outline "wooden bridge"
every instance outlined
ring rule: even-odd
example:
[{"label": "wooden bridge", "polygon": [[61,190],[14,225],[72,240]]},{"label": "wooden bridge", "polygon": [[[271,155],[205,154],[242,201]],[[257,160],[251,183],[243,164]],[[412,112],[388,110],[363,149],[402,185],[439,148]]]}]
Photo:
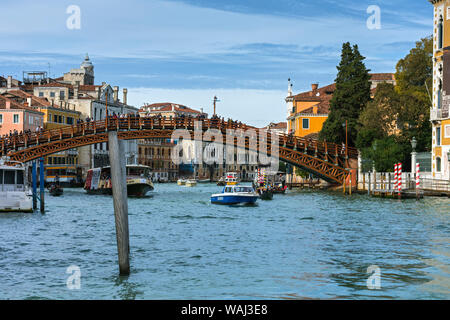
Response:
[{"label": "wooden bridge", "polygon": [[[189,117],[171,118],[129,116],[125,118],[113,118],[92,122],[86,122],[61,128],[11,136],[1,139],[1,145],[0,156],[8,156],[10,160],[27,162],[56,153],[74,148],[108,141],[108,132],[116,131],[120,140],[163,138],[171,138],[173,131],[179,129],[184,129],[188,131],[192,140],[198,139],[198,135],[194,135],[197,120],[201,125],[202,130],[201,139],[206,138],[205,133],[210,129],[216,129],[225,136],[228,129],[237,130],[255,130],[257,142],[250,142],[250,137],[245,137],[245,145],[238,137],[234,137],[234,145],[239,148],[243,148],[257,152],[261,143],[267,146],[267,155],[271,156],[271,148],[272,138],[266,129],[260,129],[234,121],[225,121],[218,118],[206,119],[198,119]],[[358,155],[357,149],[344,147],[333,143],[323,142],[317,140],[294,137],[283,134],[277,134],[280,160],[309,172],[329,182],[343,184],[348,174],[349,161],[357,159]]]}]

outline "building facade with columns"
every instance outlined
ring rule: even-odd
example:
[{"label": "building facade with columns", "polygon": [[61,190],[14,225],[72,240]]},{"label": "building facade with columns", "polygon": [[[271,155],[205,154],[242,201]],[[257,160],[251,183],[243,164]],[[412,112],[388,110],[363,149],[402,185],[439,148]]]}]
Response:
[{"label": "building facade with columns", "polygon": [[450,102],[450,1],[442,0],[428,0],[434,5],[433,18],[433,105],[431,110],[430,119],[432,123],[432,174],[434,179],[450,180]]}]

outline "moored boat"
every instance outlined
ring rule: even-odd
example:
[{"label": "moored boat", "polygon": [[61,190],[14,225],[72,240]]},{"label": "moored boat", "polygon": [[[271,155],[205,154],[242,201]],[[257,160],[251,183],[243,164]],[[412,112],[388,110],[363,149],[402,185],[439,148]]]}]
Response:
[{"label": "moored boat", "polygon": [[258,195],[251,186],[228,185],[223,188],[222,193],[218,194],[213,194],[211,197],[211,203],[216,204],[232,205],[237,204],[255,204],[259,196]]},{"label": "moored boat", "polygon": [[178,179],[177,184],[181,186],[181,185],[185,185],[186,184],[186,180],[182,179]]},{"label": "moored boat", "polygon": [[[143,197],[150,191],[155,189],[150,177],[150,167],[141,165],[127,165],[126,167],[127,193],[129,197]],[[101,168],[90,169],[88,172],[84,189],[90,194],[101,194],[112,195],[112,188],[110,167],[105,167]]]},{"label": "moored boat", "polygon": [[19,162],[8,161],[8,163],[0,162],[0,187],[2,192],[0,192],[0,212],[33,212],[32,196],[25,178],[25,166]]}]

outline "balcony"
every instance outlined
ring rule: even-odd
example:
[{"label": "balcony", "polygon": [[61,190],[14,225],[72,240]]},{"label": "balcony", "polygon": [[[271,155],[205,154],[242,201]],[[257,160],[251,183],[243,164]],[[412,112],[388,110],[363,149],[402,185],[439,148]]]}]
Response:
[{"label": "balcony", "polygon": [[449,118],[449,110],[447,109],[431,109],[430,118],[431,121],[438,121]]}]

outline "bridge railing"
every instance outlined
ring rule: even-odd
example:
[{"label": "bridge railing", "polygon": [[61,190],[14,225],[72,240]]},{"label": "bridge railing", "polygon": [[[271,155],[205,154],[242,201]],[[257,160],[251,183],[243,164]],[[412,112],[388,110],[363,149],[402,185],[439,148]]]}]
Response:
[{"label": "bridge railing", "polygon": [[[36,132],[31,132],[2,137],[0,141],[2,155],[6,155],[11,151],[16,151],[22,148],[26,148],[44,143],[82,136],[89,134],[99,134],[114,130],[133,130],[168,129],[172,130],[177,129],[195,129],[195,121],[201,121],[203,129],[217,129],[224,132],[228,129],[236,130],[240,129],[244,131],[251,129],[255,130],[259,136],[260,130],[270,133],[270,130],[256,128],[236,121],[215,118],[207,119],[187,117],[176,117],[172,118],[160,117],[142,117],[133,115],[121,118],[109,117],[107,119],[88,122],[83,122],[59,128],[44,130]],[[291,136],[284,134],[277,133],[280,146],[284,146],[296,149],[303,152],[318,153],[330,158],[341,158],[345,156],[345,147],[337,144],[305,138]],[[354,148],[348,148],[348,154],[349,158],[358,158],[358,151]],[[267,142],[269,149],[271,142],[271,135],[269,134],[267,138]]]}]

